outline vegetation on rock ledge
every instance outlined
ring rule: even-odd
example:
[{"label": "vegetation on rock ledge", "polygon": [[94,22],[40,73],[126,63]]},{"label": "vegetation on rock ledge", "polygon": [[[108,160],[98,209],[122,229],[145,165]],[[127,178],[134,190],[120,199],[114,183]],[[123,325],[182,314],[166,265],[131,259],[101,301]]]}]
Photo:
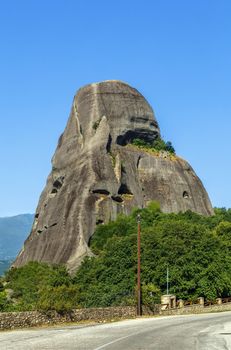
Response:
[{"label": "vegetation on rock ledge", "polygon": [[132,144],[138,147],[155,151],[165,151],[170,153],[171,154],[175,154],[175,150],[171,142],[169,141],[165,142],[164,140],[159,137],[150,143],[138,138],[134,139],[132,142]]}]

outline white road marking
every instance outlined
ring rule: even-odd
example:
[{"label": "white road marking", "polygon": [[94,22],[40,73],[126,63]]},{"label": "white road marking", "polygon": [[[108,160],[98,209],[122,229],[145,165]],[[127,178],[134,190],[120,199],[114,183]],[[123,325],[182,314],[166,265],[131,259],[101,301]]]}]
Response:
[{"label": "white road marking", "polygon": [[141,332],[137,332],[130,334],[131,335],[124,336],[120,338],[117,338],[117,339],[107,343],[101,346],[94,349],[95,350],[99,350],[104,348],[115,343],[125,339],[131,337],[140,333],[143,333]]}]

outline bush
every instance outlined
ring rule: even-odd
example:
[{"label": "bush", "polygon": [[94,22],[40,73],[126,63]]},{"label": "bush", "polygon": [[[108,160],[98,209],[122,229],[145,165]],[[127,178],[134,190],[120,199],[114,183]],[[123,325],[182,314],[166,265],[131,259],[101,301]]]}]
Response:
[{"label": "bush", "polygon": [[160,302],[161,295],[161,291],[159,287],[158,287],[152,283],[146,283],[148,284],[143,283],[141,291],[142,291],[142,302],[143,304],[149,306],[151,309],[155,304],[159,304]]},{"label": "bush", "polygon": [[58,312],[59,313],[70,312],[72,309],[77,308],[78,304],[78,287],[73,285],[68,286],[64,285],[59,285],[61,286],[53,287],[46,287],[40,290],[39,292],[39,296],[36,308],[41,311],[45,311],[54,310]]},{"label": "bush", "polygon": [[6,274],[5,280],[8,282],[6,287],[13,290],[13,294],[12,298],[17,300],[17,303],[11,307],[18,311],[28,310],[32,310],[36,309],[40,296],[40,292],[46,287],[51,288],[57,288],[60,286],[69,286],[72,280],[71,277],[68,273],[65,266],[53,266],[43,263],[31,262],[26,265],[22,267],[9,270]]},{"label": "bush", "polygon": [[0,280],[0,291],[1,293],[4,289],[4,286],[2,282]]},{"label": "bush", "polygon": [[162,139],[159,136],[157,139],[152,142],[147,142],[144,140],[137,138],[132,141],[132,144],[136,146],[141,148],[154,150],[157,151],[166,151],[172,154],[175,154],[175,150],[170,141],[166,142]]},{"label": "bush", "polygon": [[0,312],[6,311],[8,307],[9,303],[8,299],[7,301],[7,296],[5,291],[1,292],[0,293]]},{"label": "bush", "polygon": [[139,147],[143,147],[150,148],[151,146],[152,145],[148,143],[141,139],[137,138],[135,139],[133,139],[132,144],[137,146]]}]

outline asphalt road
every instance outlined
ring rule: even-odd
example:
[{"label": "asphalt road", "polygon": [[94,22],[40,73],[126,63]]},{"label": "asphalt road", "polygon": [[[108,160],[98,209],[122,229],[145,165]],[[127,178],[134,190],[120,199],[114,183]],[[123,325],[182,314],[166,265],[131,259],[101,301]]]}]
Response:
[{"label": "asphalt road", "polygon": [[219,349],[231,350],[231,312],[225,312],[223,313],[192,315],[149,318],[144,318],[90,326],[68,326],[61,328],[44,328],[29,330],[23,330],[4,332],[0,332],[0,350],[8,349],[27,350],[35,349],[43,350],[47,349],[52,350],[99,350],[103,349],[108,350],[147,350],[151,349],[160,350],[189,350],[193,349],[200,350],[215,350]]}]

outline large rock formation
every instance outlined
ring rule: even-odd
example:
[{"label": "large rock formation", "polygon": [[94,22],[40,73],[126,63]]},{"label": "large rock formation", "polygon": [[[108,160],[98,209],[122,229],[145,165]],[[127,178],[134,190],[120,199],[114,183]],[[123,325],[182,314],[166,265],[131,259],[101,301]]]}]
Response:
[{"label": "large rock formation", "polygon": [[207,194],[201,182],[187,162],[177,157],[164,152],[157,154],[147,151],[143,151],[131,144],[133,138],[138,138],[148,141],[153,141],[161,134],[152,109],[146,100],[138,91],[127,84],[119,81],[106,81],[85,86],[78,91],[74,99],[70,116],[65,131],[60,137],[56,151],[52,160],[52,170],[48,178],[46,186],[41,195],[36,212],[34,224],[31,232],[15,262],[14,266],[20,266],[31,260],[66,264],[70,270],[74,270],[86,254],[90,254],[88,243],[97,225],[116,219],[118,213],[130,214],[132,207],[145,207],[150,200],[158,200],[164,212],[174,212],[190,210],[205,215],[211,215],[213,211]]}]

